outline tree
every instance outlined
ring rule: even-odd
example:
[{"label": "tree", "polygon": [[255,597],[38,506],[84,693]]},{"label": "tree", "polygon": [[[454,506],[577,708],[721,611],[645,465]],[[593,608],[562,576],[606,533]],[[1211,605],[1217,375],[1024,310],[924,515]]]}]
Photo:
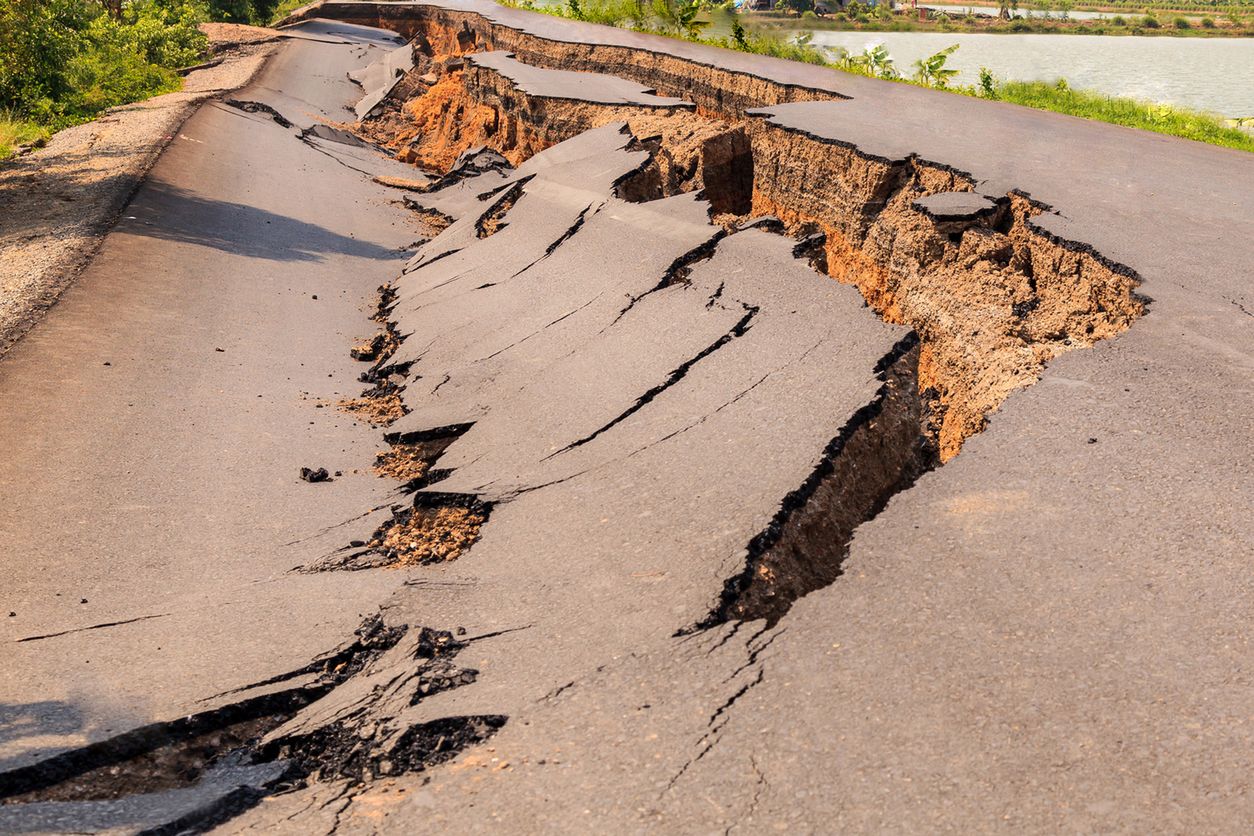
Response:
[{"label": "tree", "polygon": [[946,67],[947,58],[958,49],[959,45],[954,44],[929,57],[921,59],[915,62],[915,79],[928,86],[942,89],[946,87],[949,79],[956,75],[958,71]]},{"label": "tree", "polygon": [[999,18],[1008,19],[1011,17],[1011,11],[1017,11],[1019,5],[1018,0],[998,0]]},{"label": "tree", "polygon": [[208,4],[210,19],[216,21],[239,23],[251,23],[258,17],[252,0],[209,0]]},{"label": "tree", "polygon": [[48,109],[55,100],[71,91],[66,69],[84,46],[84,31],[100,11],[78,0],[0,0],[0,106],[26,113]]},{"label": "tree", "polygon": [[864,55],[866,66],[871,74],[881,78],[890,79],[896,78],[898,74],[888,50],[885,44],[881,43],[873,45],[868,45],[865,49]]}]

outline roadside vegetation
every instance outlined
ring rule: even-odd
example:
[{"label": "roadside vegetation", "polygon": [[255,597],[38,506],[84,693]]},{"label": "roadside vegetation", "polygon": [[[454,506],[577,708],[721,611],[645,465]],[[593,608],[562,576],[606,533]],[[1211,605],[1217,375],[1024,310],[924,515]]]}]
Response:
[{"label": "roadside vegetation", "polygon": [[[812,44],[809,32],[784,39],[776,32],[755,25],[751,16],[734,13],[729,4],[714,5],[702,0],[567,0],[566,5],[536,5],[530,0],[497,0],[503,4],[549,14],[673,37],[735,50],[808,63],[837,70],[971,96],[986,98],[1254,152],[1254,136],[1228,124],[1217,115],[1072,89],[1063,79],[1055,83],[998,80],[985,68],[977,85],[954,85],[957,71],[947,66],[948,58],[959,48],[955,44],[904,69],[897,67],[884,44],[869,46],[861,55],[841,49],[824,49]],[[726,30],[727,35],[710,34]]]},{"label": "roadside vegetation", "polygon": [[54,131],[95,118],[106,109],[181,88],[178,70],[201,62],[208,42],[198,25],[209,20],[246,23],[269,19],[277,0],[0,0],[0,160],[24,144],[37,143]]},{"label": "roadside vegetation", "polygon": [[309,4],[313,0],[278,0],[270,11],[268,18],[264,18],[269,25],[273,25],[301,7]]},{"label": "roadside vegetation", "polygon": [[948,32],[957,33],[1111,35],[1198,37],[1254,37],[1254,17],[1235,7],[1221,12],[1213,7],[1200,16],[1195,12],[1155,11],[1148,6],[1126,14],[1107,9],[1111,16],[1105,19],[1076,19],[1069,16],[1076,10],[1071,0],[1026,0],[1022,3],[1006,0],[999,5],[974,5],[955,0],[932,0],[942,5],[959,6],[961,10],[923,10],[905,5],[892,11],[885,5],[866,5],[854,0],[841,12],[821,16],[814,14],[814,0],[780,0],[775,11],[751,13],[751,18],[760,26],[769,30],[809,29],[839,31],[894,32]]}]

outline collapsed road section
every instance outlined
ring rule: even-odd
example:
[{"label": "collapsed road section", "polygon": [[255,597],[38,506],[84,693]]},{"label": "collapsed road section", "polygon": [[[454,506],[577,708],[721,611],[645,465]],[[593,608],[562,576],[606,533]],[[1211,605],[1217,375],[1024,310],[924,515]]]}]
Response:
[{"label": "collapsed road section", "polygon": [[[352,120],[314,119],[287,87],[242,109],[270,133],[388,190],[421,236],[371,299],[374,334],[338,344],[358,365],[358,387],[318,404],[320,421],[352,416],[377,449],[344,462],[375,483],[354,513],[328,514],[283,578],[349,585],[396,577],[352,642],[216,696],[229,709],[275,692],[281,704],[215,718],[31,761],[16,773],[0,821],[22,827],[54,820],[86,829],[117,825],[308,831],[672,830],[750,829],[1127,828],[1188,819],[1218,830],[1243,818],[1246,689],[1231,674],[1249,669],[1236,636],[1253,545],[1239,523],[1250,480],[1210,431],[1249,423],[1248,235],[1202,255],[1182,219],[1200,206],[1160,145],[1192,161],[1212,224],[1248,233],[1254,166],[1224,151],[681,43],[530,15],[484,3],[323,3],[296,14],[389,28],[406,39],[365,50],[343,75],[359,85]],[[1039,152],[1070,141],[1098,150],[1091,177],[1075,178]],[[180,782],[137,780],[129,794],[101,774],[151,776],[154,764],[191,763]],[[1005,144],[977,150],[933,128],[959,122]],[[1182,541],[1207,543],[1205,570],[1183,561]],[[1153,173],[1124,181],[1109,173],[1130,157]]]}]

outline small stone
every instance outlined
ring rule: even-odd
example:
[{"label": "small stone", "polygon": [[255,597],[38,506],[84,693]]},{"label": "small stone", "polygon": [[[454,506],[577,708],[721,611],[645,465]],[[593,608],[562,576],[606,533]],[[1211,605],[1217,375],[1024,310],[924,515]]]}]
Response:
[{"label": "small stone", "polygon": [[80,604],[87,604],[89,599],[83,598],[81,599],[80,600]]},{"label": "small stone", "polygon": [[302,467],[300,470],[300,478],[306,482],[313,483],[331,481],[330,473],[324,468],[316,468]]}]

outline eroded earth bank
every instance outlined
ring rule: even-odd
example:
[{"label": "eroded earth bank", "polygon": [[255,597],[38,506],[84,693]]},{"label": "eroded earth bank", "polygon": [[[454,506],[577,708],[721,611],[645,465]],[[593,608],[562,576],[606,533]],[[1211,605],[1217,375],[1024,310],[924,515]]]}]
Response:
[{"label": "eroded earth bank", "polygon": [[[325,39],[323,17],[400,34],[396,42],[343,42],[355,112],[311,114],[307,93],[263,87],[224,105],[248,117],[251,129],[317,155],[417,226],[419,235],[367,303],[376,332],[316,335],[357,362],[360,383],[326,402],[318,421],[352,417],[378,450],[340,458],[361,473],[360,508],[324,518],[283,583],[330,585],[309,607],[329,611],[341,581],[369,606],[355,632],[322,655],[276,654],[271,675],[237,681],[202,708],[25,761],[8,772],[0,821],[66,823],[305,831],[733,830],[1222,830],[1250,816],[1249,521],[1254,305],[1249,289],[1254,165],[1239,153],[686,44],[472,3],[323,3],[297,15]],[[1066,146],[1087,148],[1088,160],[1061,159]]]}]

